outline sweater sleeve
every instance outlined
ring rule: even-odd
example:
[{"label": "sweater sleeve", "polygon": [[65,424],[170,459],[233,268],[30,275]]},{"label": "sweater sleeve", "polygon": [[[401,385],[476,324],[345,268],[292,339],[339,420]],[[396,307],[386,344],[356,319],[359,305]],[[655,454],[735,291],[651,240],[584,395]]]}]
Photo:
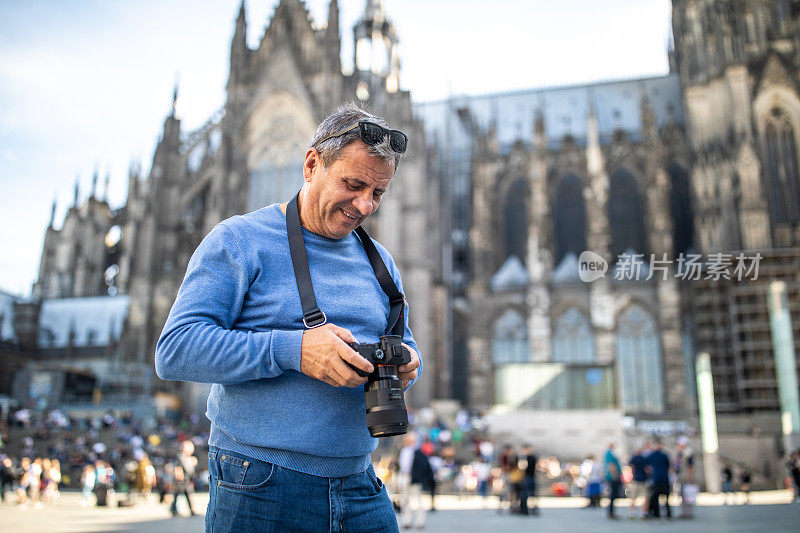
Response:
[{"label": "sweater sleeve", "polygon": [[286,370],[300,370],[300,356],[303,331],[276,330],[261,332],[234,329],[251,282],[252,275],[234,233],[221,222],[201,242],[189,262],[186,274],[156,346],[155,355],[155,366],[157,374],[161,379],[210,383],[228,384],[278,376]]}]

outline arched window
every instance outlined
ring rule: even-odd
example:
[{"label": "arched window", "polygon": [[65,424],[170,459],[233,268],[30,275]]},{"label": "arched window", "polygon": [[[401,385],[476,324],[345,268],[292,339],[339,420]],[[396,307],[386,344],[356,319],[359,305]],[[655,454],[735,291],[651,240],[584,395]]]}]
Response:
[{"label": "arched window", "polygon": [[303,183],[303,161],[301,158],[284,165],[276,165],[266,162],[251,171],[250,177],[247,209],[252,211],[273,203],[278,203],[292,197],[301,187]]},{"label": "arched window", "polygon": [[505,197],[503,213],[504,225],[503,234],[505,249],[505,257],[514,255],[524,262],[526,258],[526,248],[528,232],[527,200],[528,196],[528,189],[526,181],[522,178],[515,181],[509,188]]},{"label": "arched window", "polygon": [[767,186],[772,217],[773,221],[779,223],[795,223],[800,221],[800,187],[798,171],[798,164],[794,131],[786,115],[776,107],[772,112],[765,129],[765,142],[767,166],[766,173],[768,182]]},{"label": "arched window", "polygon": [[553,342],[553,362],[560,363],[594,363],[595,358],[594,341],[589,321],[585,314],[573,307],[568,309],[561,314],[555,322]]},{"label": "arched window", "polygon": [[610,250],[614,258],[629,250],[642,254],[646,253],[644,218],[644,212],[641,197],[636,180],[630,172],[624,169],[619,169],[611,176],[607,208],[611,234]]},{"label": "arched window", "polygon": [[688,176],[686,170],[676,163],[671,163],[667,169],[671,180],[670,203],[670,211],[673,222],[673,252],[676,257],[681,253],[685,253],[693,247],[694,222]]},{"label": "arched window", "polygon": [[635,412],[658,413],[663,411],[663,396],[662,357],[658,331],[655,321],[651,314],[639,305],[634,304],[628,307],[619,317],[616,347],[616,354],[621,403],[622,409],[627,412]]},{"label": "arched window", "polygon": [[492,348],[494,365],[500,365],[514,363],[525,363],[529,361],[528,353],[527,330],[524,318],[516,311],[509,309],[502,314],[493,324],[493,331]]},{"label": "arched window", "polygon": [[572,252],[577,256],[586,249],[586,224],[587,220],[582,180],[573,174],[568,174],[562,178],[557,185],[554,206],[554,217],[555,249],[556,253],[555,264],[559,264],[561,260],[567,253]]}]

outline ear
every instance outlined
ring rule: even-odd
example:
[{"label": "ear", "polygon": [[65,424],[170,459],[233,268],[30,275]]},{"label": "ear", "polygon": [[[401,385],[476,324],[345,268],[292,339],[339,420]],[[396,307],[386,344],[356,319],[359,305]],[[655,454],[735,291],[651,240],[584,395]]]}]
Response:
[{"label": "ear", "polygon": [[304,181],[310,183],[314,174],[322,169],[323,165],[321,156],[315,148],[310,148],[306,151],[303,168],[303,173]]}]

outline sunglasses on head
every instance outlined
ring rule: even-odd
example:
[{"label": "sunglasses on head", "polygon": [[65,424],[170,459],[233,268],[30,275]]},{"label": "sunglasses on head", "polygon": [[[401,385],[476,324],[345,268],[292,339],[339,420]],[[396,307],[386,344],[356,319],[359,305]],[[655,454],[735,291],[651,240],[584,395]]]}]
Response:
[{"label": "sunglasses on head", "polygon": [[359,129],[361,140],[366,144],[372,146],[380,144],[387,135],[389,136],[389,144],[392,150],[401,154],[405,152],[407,147],[407,135],[398,130],[387,129],[375,123],[367,121],[359,121],[357,124],[335,133],[329,135],[320,140],[317,145],[332,138],[341,136],[357,128]]}]

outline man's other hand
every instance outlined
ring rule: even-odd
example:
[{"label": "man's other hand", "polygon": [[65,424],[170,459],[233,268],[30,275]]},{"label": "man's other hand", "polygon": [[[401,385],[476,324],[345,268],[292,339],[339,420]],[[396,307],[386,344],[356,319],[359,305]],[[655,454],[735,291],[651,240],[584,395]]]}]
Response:
[{"label": "man's other hand", "polygon": [[419,355],[414,349],[403,343],[403,346],[408,349],[411,355],[411,361],[407,364],[398,367],[398,376],[402,383],[403,390],[407,387],[409,383],[417,377],[417,370],[420,365]]},{"label": "man's other hand", "polygon": [[361,377],[346,363],[349,363],[367,373],[374,371],[371,363],[361,356],[345,343],[357,341],[350,331],[333,324],[326,324],[320,327],[304,330],[301,347],[301,372],[336,387],[341,386],[354,387],[365,384],[368,377]]}]

